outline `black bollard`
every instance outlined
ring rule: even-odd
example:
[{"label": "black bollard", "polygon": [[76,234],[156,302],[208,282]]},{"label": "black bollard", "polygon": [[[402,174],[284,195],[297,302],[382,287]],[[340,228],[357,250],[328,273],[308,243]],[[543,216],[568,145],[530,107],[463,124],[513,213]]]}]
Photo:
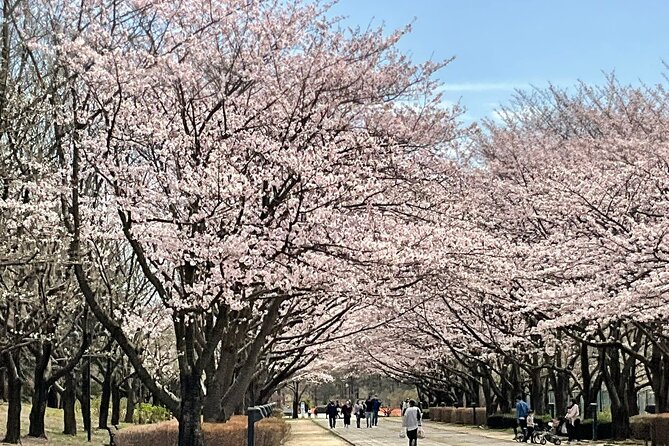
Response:
[{"label": "black bollard", "polygon": [[597,420],[598,414],[598,404],[596,403],[592,403],[589,405],[592,412],[593,417],[592,430],[592,440],[594,441],[598,439],[597,433],[598,419]]}]

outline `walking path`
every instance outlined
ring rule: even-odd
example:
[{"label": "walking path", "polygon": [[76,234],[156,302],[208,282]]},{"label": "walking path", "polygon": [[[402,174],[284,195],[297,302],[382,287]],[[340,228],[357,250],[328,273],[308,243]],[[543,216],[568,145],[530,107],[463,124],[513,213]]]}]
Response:
[{"label": "walking path", "polygon": [[285,446],[351,446],[349,443],[334,435],[325,427],[308,419],[300,419],[288,421],[290,428],[290,435]]},{"label": "walking path", "polygon": [[[503,431],[482,429],[482,428],[431,422],[427,420],[422,424],[427,438],[419,439],[419,446],[509,446],[517,443],[513,441],[511,433]],[[323,418],[314,420],[326,434],[330,432],[345,440],[349,445],[358,446],[406,446],[409,441],[405,438],[400,438],[399,434],[402,429],[400,417],[381,417],[377,427],[371,428],[363,427],[359,429],[355,427],[355,419],[352,420],[352,428],[343,428],[343,420],[338,419],[336,429],[329,429],[327,420]],[[582,442],[582,444],[590,446],[606,445],[606,442]],[[331,443],[312,441],[309,446],[331,445]],[[289,442],[287,446],[297,446]],[[361,426],[365,425],[364,418]]]},{"label": "walking path", "polygon": [[[484,436],[482,432],[475,431],[470,433],[463,429],[452,429],[447,426],[427,421],[422,424],[427,438],[419,440],[419,446],[500,446],[514,443],[508,434],[494,432],[495,437]],[[356,429],[354,423],[352,428],[344,428],[342,420],[338,420],[337,427],[330,431],[356,446],[407,446],[408,440],[404,438],[400,438],[399,434],[402,429],[400,418],[379,418],[378,427]],[[327,420],[318,418],[315,422],[327,429]],[[320,446],[320,443],[313,443],[314,446]]]}]

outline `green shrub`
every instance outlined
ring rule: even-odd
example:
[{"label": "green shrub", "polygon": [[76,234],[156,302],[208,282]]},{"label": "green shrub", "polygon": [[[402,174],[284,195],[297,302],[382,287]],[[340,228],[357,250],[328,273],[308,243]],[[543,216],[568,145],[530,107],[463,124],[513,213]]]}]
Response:
[{"label": "green shrub", "polygon": [[133,416],[133,422],[136,424],[152,424],[166,421],[171,419],[171,412],[167,409],[161,406],[155,406],[148,403],[140,403],[135,406],[135,410]]},{"label": "green shrub", "polygon": [[598,417],[598,422],[607,423],[611,423],[612,421],[612,415],[610,409],[609,409],[599,412],[598,411],[597,419]]}]

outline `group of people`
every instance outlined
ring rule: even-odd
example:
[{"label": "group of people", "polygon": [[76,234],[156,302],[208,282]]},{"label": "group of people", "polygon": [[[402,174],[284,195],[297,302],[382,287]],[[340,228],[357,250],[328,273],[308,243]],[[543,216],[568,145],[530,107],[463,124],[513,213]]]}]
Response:
[{"label": "group of people", "polygon": [[378,425],[378,413],[381,407],[381,401],[375,396],[371,396],[364,400],[359,400],[353,406],[349,400],[343,406],[331,399],[326,408],[326,414],[328,418],[330,428],[336,428],[336,421],[340,414],[342,415],[345,429],[350,427],[352,415],[356,417],[356,424],[357,428],[361,428],[361,419],[365,417],[367,428],[371,428]]},{"label": "group of people", "polygon": [[[345,428],[350,427],[352,414],[356,417],[356,424],[357,428],[361,428],[361,420],[364,416],[366,420],[366,427],[371,428],[378,425],[378,413],[381,407],[381,401],[375,396],[371,396],[365,400],[359,400],[353,406],[349,400],[343,406],[331,399],[326,408],[326,412],[329,422],[329,428],[334,429],[340,412],[343,418]],[[422,424],[422,414],[415,400],[407,400],[401,404],[402,416],[402,425],[406,432],[406,436],[409,441],[409,446],[417,446],[420,431]]]},{"label": "group of people", "polygon": [[[534,413],[519,395],[516,399],[516,413],[517,423],[524,435],[523,441],[529,441],[535,429],[536,425],[534,418]],[[566,427],[568,439],[568,444],[575,440],[578,441],[578,427],[580,423],[580,411],[578,403],[576,399],[572,399],[568,407],[563,421]]]}]

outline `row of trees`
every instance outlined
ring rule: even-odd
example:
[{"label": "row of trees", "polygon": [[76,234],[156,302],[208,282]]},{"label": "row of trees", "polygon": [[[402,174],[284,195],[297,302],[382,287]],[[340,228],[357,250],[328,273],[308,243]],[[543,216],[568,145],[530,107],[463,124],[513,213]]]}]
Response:
[{"label": "row of trees", "polygon": [[87,393],[75,377],[86,371],[81,359],[94,354],[105,400],[119,401],[118,387],[130,395],[140,385],[179,419],[179,445],[202,445],[200,421],[225,421],[243,405],[266,402],[274,391],[292,379],[335,370],[332,363],[365,369],[375,360],[396,378],[415,382],[429,399],[477,401],[481,393],[488,409],[508,410],[515,394],[528,392],[537,413],[544,413],[548,390],[554,391],[558,413],[571,395],[592,403],[603,383],[610,393],[616,436],[626,436],[638,389],[653,388],[658,410],[666,411],[669,398],[669,347],[666,330],[667,188],[667,94],[662,86],[633,88],[615,84],[519,94],[516,105],[500,112],[505,122],[466,127],[458,123],[459,108],[444,108],[432,75],[447,63],[413,64],[395,48],[404,31],[387,35],[381,30],[345,30],[318,4],[246,1],[8,0],[3,2],[0,42],[0,245],[0,354],[9,392],[8,442],[18,442],[23,382],[32,389],[31,436],[44,436],[44,412],[49,389],[60,386],[70,414],[77,394]]},{"label": "row of trees", "polygon": [[[657,412],[669,411],[669,349],[667,325],[667,297],[669,148],[667,134],[669,97],[664,86],[627,87],[610,78],[605,86],[595,88],[586,85],[517,94],[514,104],[500,113],[504,122],[487,122],[475,141],[479,162],[462,172],[462,225],[468,227],[468,244],[457,249],[468,256],[425,285],[433,297],[403,319],[414,335],[380,345],[373,353],[393,375],[416,383],[430,399],[440,402],[472,402],[486,405],[489,412],[509,410],[516,395],[528,395],[537,414],[547,413],[548,391],[553,391],[558,414],[564,413],[569,397],[581,398],[585,406],[597,402],[598,392],[605,387],[610,398],[614,435],[620,439],[629,436],[629,416],[638,414],[637,393],[644,389],[653,390]],[[397,347],[413,354],[396,356]]]}]

